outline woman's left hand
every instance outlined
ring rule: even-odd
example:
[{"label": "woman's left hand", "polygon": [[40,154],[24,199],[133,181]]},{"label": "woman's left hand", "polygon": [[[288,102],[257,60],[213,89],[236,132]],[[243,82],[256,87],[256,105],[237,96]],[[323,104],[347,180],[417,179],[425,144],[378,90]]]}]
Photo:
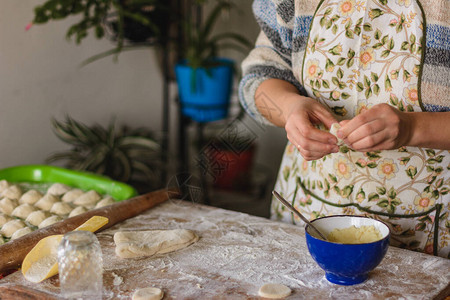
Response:
[{"label": "woman's left hand", "polygon": [[358,151],[365,152],[371,151],[396,149],[407,145],[412,134],[411,129],[411,117],[408,113],[402,112],[394,107],[387,104],[377,104],[368,110],[358,115],[352,119],[340,122],[342,127],[338,132],[338,137],[343,139],[346,144],[353,149]]}]

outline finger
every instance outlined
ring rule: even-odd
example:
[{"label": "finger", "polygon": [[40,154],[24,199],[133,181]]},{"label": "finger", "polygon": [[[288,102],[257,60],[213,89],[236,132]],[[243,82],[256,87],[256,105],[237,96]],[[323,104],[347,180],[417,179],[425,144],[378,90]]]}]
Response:
[{"label": "finger", "polygon": [[364,137],[356,141],[357,142],[350,143],[351,148],[358,151],[369,151],[366,149],[370,149],[370,151],[379,150],[383,150],[385,149],[380,149],[381,145],[386,147],[389,143],[387,139],[387,137],[386,132],[382,131],[378,132]]},{"label": "finger", "polygon": [[299,132],[301,136],[309,140],[318,142],[323,144],[327,144],[336,145],[337,141],[336,137],[330,133],[326,131],[321,130],[313,126],[312,125],[299,123],[297,126]]},{"label": "finger", "polygon": [[364,113],[359,115],[352,119],[347,122],[345,122],[339,130],[337,134],[339,138],[343,139],[347,139],[349,135],[360,128],[366,124],[371,122],[373,121],[375,117],[373,114],[369,114],[366,112]]},{"label": "finger", "polygon": [[[380,132],[384,131],[385,127],[380,120],[377,119],[364,124],[354,130],[354,131],[350,132],[344,140],[349,144],[352,145],[359,141],[363,139],[370,139],[375,135]],[[378,140],[376,143],[370,144],[373,145],[379,142]]]},{"label": "finger", "polygon": [[323,106],[322,105],[318,105],[317,109],[315,110],[313,114],[316,119],[317,119],[318,123],[324,124],[328,129],[330,129],[332,124],[337,122],[337,121],[333,115]]}]

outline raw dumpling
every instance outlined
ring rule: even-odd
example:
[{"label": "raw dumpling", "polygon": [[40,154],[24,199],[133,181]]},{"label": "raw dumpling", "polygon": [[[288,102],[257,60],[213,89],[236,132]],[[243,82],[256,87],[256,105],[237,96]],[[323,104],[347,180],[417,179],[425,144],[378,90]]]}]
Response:
[{"label": "raw dumpling", "polygon": [[23,204],[18,206],[12,211],[11,215],[22,219],[26,219],[28,216],[28,215],[37,210],[37,208],[29,204]]},{"label": "raw dumpling", "polygon": [[71,190],[71,187],[68,186],[64,184],[58,183],[54,183],[47,191],[48,194],[51,194],[56,196],[60,196]]},{"label": "raw dumpling", "polygon": [[143,288],[138,290],[134,292],[132,296],[132,300],[159,300],[163,298],[164,294],[164,293],[161,289],[154,287],[151,287],[147,288]]},{"label": "raw dumpling", "polygon": [[36,190],[30,190],[23,194],[19,200],[19,203],[22,204],[34,204],[40,199],[43,197],[42,193]]},{"label": "raw dumpling", "polygon": [[25,228],[22,228],[14,232],[14,234],[12,234],[11,239],[12,240],[16,239],[27,234],[32,232],[32,229],[28,227],[23,227]]},{"label": "raw dumpling", "polygon": [[3,225],[1,229],[1,232],[4,236],[9,238],[10,237],[18,230],[25,227],[26,226],[24,222],[20,220],[16,219],[12,220]]},{"label": "raw dumpling", "polygon": [[37,226],[43,221],[47,218],[51,216],[50,213],[49,213],[45,211],[39,210],[31,213],[30,213],[26,219],[26,223],[27,222],[34,226]]},{"label": "raw dumpling", "polygon": [[12,185],[6,189],[2,192],[2,196],[7,198],[19,200],[23,193],[21,189],[18,185]]},{"label": "raw dumpling", "polygon": [[112,197],[108,196],[109,197],[106,197],[99,201],[95,206],[95,208],[98,208],[110,205],[115,203],[114,199]]},{"label": "raw dumpling", "polygon": [[82,206],[79,206],[77,207],[71,211],[68,217],[73,217],[80,214],[87,212],[87,209],[86,208]]},{"label": "raw dumpling", "polygon": [[114,241],[116,246],[115,253],[122,258],[131,258],[149,256],[171,252],[184,248],[198,241],[199,237],[192,231],[183,229],[175,229],[173,230],[160,230],[138,231],[119,231],[114,234]]},{"label": "raw dumpling", "polygon": [[59,201],[58,197],[48,193],[42,197],[39,201],[35,203],[35,206],[43,210],[49,211],[53,205],[55,203]]},{"label": "raw dumpling", "polygon": [[90,190],[74,200],[74,204],[83,206],[88,207],[94,206],[101,198],[101,197],[96,191],[92,190]]},{"label": "raw dumpling", "polygon": [[8,215],[1,213],[0,214],[0,227],[2,226],[9,221],[13,219]]},{"label": "raw dumpling", "polygon": [[0,194],[9,187],[10,187],[10,183],[9,182],[5,180],[1,180],[0,183]]},{"label": "raw dumpling", "polygon": [[84,193],[85,192],[80,189],[73,189],[69,191],[62,196],[62,201],[65,202],[72,202],[79,197],[84,194]]},{"label": "raw dumpling", "polygon": [[72,206],[70,204],[63,202],[58,202],[54,203],[50,210],[50,212],[61,216],[69,214],[72,210]]},{"label": "raw dumpling", "polygon": [[56,215],[52,215],[54,216],[51,216],[42,221],[38,226],[39,229],[49,226],[62,220],[62,218]]},{"label": "raw dumpling", "polygon": [[12,212],[18,205],[17,201],[12,199],[6,198],[2,198],[4,199],[0,200],[0,212],[5,213],[3,214],[11,215]]},{"label": "raw dumpling", "polygon": [[343,140],[337,136],[337,132],[341,127],[339,123],[333,123],[331,126],[330,130],[329,132],[334,135],[337,139],[338,140],[337,145],[340,146],[344,145],[345,144]]}]

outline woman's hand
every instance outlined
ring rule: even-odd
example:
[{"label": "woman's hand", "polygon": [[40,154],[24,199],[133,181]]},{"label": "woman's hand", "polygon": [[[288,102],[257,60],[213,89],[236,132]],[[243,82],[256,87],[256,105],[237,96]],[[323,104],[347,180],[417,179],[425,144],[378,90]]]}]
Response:
[{"label": "woman's hand", "polygon": [[403,112],[387,104],[377,104],[370,109],[358,115],[350,120],[341,122],[341,128],[338,132],[338,137],[343,139],[346,144],[353,149],[358,151],[365,152],[371,151],[396,149],[402,146],[408,145],[412,134],[412,125],[411,114]]},{"label": "woman's hand", "polygon": [[331,113],[322,105],[316,100],[306,97],[298,95],[292,95],[288,102],[291,103],[284,112],[285,118],[285,129],[287,133],[287,137],[293,145],[295,145],[305,160],[314,160],[319,159],[328,154],[338,152],[337,140],[336,137],[329,133],[316,128],[314,125],[319,124],[323,124],[329,128],[333,123],[337,122]]}]

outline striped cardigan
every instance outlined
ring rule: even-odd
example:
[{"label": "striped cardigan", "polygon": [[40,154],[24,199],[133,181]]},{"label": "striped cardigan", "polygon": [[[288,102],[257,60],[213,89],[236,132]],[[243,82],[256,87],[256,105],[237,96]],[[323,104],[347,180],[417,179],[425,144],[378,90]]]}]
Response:
[{"label": "striped cardigan", "polygon": [[[300,83],[300,79],[295,76],[293,70],[302,67],[302,61],[311,22],[316,8],[319,4],[320,0],[255,0],[253,4],[253,10],[261,31],[256,42],[256,46],[242,63],[243,77],[240,83],[239,92],[240,101],[249,114],[264,123],[270,124],[258,111],[254,104],[255,92],[261,82],[270,78],[284,79],[297,87],[300,93],[307,94]],[[421,0],[426,20],[426,47],[421,86],[422,99],[425,110],[435,112],[450,110],[450,18],[447,14],[450,10],[450,0]],[[415,1],[413,0],[394,0],[398,1]]]}]

